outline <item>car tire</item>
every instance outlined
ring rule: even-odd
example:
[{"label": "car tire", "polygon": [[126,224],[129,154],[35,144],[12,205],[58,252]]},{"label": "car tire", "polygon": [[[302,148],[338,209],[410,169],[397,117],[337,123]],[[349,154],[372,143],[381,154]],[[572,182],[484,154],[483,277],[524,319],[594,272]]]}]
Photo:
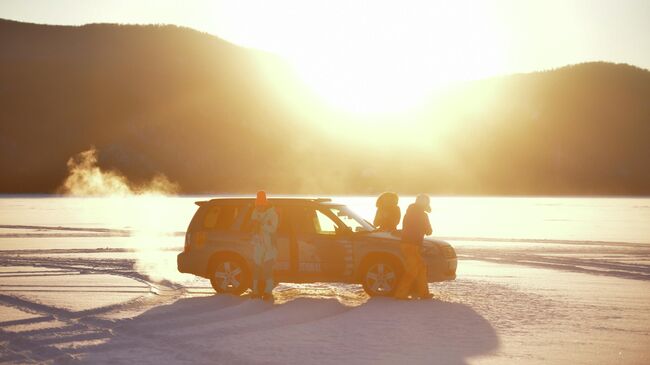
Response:
[{"label": "car tire", "polygon": [[240,295],[250,287],[251,283],[251,272],[244,260],[239,257],[227,255],[218,257],[212,264],[209,271],[211,285],[217,293]]},{"label": "car tire", "polygon": [[371,297],[388,296],[393,296],[400,280],[402,271],[401,266],[396,260],[389,257],[380,257],[370,261],[363,269],[361,278],[364,291]]}]

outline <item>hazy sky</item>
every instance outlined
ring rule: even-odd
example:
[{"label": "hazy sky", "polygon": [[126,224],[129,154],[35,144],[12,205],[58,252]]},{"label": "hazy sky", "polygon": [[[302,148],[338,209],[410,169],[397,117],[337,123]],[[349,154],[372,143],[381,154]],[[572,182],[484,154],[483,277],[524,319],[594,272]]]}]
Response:
[{"label": "hazy sky", "polygon": [[[325,95],[343,102],[354,99],[356,106],[363,106],[362,96],[381,86],[372,84],[374,80],[382,79],[397,89],[410,91],[404,95],[404,100],[413,100],[415,95],[422,95],[427,88],[456,80],[481,78],[499,74],[540,70],[589,61],[604,61],[628,63],[650,70],[650,0],[548,0],[360,1],[223,1],[191,0],[181,1],[159,0],[0,0],[0,18],[51,24],[120,23],[168,23],[186,26],[214,34],[232,42],[277,53],[292,62],[308,82]],[[374,97],[367,102],[380,105],[382,100]],[[399,101],[392,94],[391,104]]]}]

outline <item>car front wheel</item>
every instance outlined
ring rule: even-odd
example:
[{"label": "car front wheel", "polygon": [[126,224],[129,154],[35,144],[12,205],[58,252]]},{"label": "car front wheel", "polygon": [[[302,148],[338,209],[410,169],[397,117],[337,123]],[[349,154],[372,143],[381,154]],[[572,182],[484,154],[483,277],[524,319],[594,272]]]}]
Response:
[{"label": "car front wheel", "polygon": [[370,296],[392,296],[394,293],[401,277],[398,265],[391,260],[383,259],[378,259],[366,266],[366,270],[363,274],[363,287],[366,293]]},{"label": "car front wheel", "polygon": [[234,257],[222,257],[215,261],[210,271],[210,279],[212,287],[219,293],[225,293],[239,295],[249,288],[250,285],[251,275],[250,271],[245,263],[241,259]]}]

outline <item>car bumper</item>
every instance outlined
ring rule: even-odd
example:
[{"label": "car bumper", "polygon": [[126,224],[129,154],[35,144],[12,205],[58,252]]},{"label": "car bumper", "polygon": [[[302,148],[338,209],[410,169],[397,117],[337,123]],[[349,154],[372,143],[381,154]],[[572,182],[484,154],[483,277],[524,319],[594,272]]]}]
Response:
[{"label": "car bumper", "polygon": [[427,276],[427,280],[430,282],[438,282],[442,281],[453,280],[456,278],[457,260],[456,258],[451,258],[444,261],[428,265]]},{"label": "car bumper", "polygon": [[190,252],[182,252],[177,255],[177,268],[179,272],[192,274],[204,277],[206,276],[206,264],[203,259],[201,255],[193,254]]}]

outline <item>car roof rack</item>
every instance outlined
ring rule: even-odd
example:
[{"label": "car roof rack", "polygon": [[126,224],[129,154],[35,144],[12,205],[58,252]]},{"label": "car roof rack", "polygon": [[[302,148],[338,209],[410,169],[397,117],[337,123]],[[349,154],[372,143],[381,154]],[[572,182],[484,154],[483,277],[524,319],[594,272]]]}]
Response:
[{"label": "car roof rack", "polygon": [[330,202],[333,200],[330,198],[315,198],[313,199],[312,200],[312,201],[317,202]]},{"label": "car roof rack", "polygon": [[[332,198],[306,198],[294,197],[296,198],[290,197],[289,198],[283,197],[276,198],[269,198],[270,201],[303,201],[315,203],[323,203],[332,202]],[[221,201],[232,200],[239,201],[243,200],[248,201],[253,201],[256,199],[253,197],[240,197],[232,198],[225,197],[221,198],[215,198],[208,200],[199,201],[195,201],[196,206],[201,206]]]}]

